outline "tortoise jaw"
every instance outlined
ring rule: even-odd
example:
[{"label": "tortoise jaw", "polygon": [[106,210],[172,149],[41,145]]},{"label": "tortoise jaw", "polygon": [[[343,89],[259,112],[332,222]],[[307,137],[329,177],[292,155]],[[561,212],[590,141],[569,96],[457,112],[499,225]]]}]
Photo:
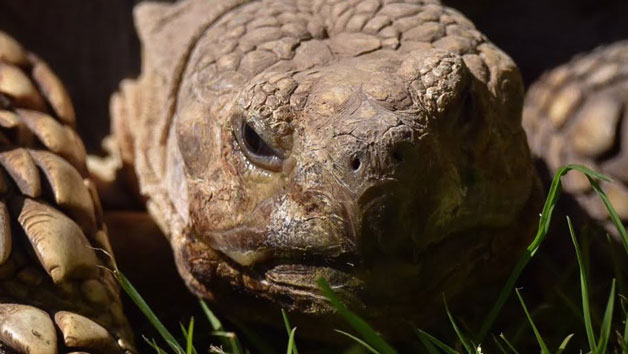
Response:
[{"label": "tortoise jaw", "polygon": [[[361,307],[360,295],[363,290],[363,282],[360,278],[360,266],[355,255],[345,254],[338,257],[326,257],[314,255],[302,255],[298,257],[266,253],[261,257],[238,250],[231,254],[227,254],[192,236],[188,235],[181,238],[182,242],[175,242],[175,254],[179,271],[191,291],[200,297],[212,300],[228,299],[234,296],[244,296],[251,299],[263,299],[267,304],[307,314],[318,315],[331,314],[333,309],[318,288],[317,279],[323,278],[342,295],[344,301]],[[240,264],[241,259],[250,260],[255,258],[256,262],[246,265]]]},{"label": "tortoise jaw", "polygon": [[265,244],[266,232],[247,227],[239,227],[223,232],[215,232],[208,237],[204,238],[208,246],[218,253],[245,268],[271,268],[277,266],[289,264],[298,264],[316,267],[329,267],[348,272],[361,262],[356,252],[344,250],[340,245],[330,245],[326,247],[307,250],[293,249],[272,249]]},{"label": "tortoise jaw", "polygon": [[344,267],[344,260],[355,265],[358,260],[355,238],[355,228],[346,216],[348,212],[341,213],[340,211],[329,212],[329,215],[309,215],[299,218],[283,220],[289,227],[283,225],[277,226],[277,222],[267,220],[282,218],[273,214],[267,215],[266,207],[257,207],[248,219],[239,225],[225,230],[201,231],[203,230],[190,231],[198,241],[202,242],[233,261],[243,267],[267,266],[271,264],[296,263],[307,263],[324,266]]}]

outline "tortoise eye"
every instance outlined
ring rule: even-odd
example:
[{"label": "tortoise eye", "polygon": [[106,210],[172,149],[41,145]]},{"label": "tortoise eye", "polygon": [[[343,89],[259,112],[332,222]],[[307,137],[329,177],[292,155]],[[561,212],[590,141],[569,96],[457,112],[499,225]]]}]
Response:
[{"label": "tortoise eye", "polygon": [[241,118],[236,120],[234,127],[234,132],[237,142],[245,156],[254,164],[262,168],[273,171],[280,171],[283,160],[283,153],[274,148],[262,138],[252,126],[243,119]]}]

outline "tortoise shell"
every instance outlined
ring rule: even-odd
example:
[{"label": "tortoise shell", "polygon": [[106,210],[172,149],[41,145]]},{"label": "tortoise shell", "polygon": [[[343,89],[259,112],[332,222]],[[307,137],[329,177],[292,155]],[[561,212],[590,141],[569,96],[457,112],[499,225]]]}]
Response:
[{"label": "tortoise shell", "polygon": [[[625,226],[628,221],[628,40],[600,47],[587,54],[577,56],[567,63],[546,73],[530,87],[525,100],[523,115],[523,123],[531,150],[537,159],[542,159],[551,173],[556,172],[563,165],[573,163],[584,164],[614,179],[613,183],[602,182],[601,186],[608,196]],[[616,232],[609,218],[608,212],[584,175],[576,172],[570,172],[563,180],[564,190],[573,195],[585,211],[595,219],[602,222],[612,234]]]}]

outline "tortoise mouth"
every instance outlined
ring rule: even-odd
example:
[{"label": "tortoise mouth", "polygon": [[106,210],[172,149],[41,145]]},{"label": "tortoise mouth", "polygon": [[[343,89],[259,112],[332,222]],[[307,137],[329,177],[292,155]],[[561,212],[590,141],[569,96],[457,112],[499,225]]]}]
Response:
[{"label": "tortoise mouth", "polygon": [[[330,267],[346,271],[360,264],[360,259],[353,247],[349,247],[341,243],[335,243],[321,244],[305,248],[301,247],[290,247],[288,243],[282,247],[275,245],[269,245],[269,234],[273,231],[247,226],[241,226],[222,232],[213,232],[201,238],[210,247],[243,267],[272,267],[278,265],[295,263],[321,267]],[[338,239],[349,239],[354,236],[341,235]]]},{"label": "tortoise mouth", "polygon": [[[319,315],[334,312],[318,287],[317,280],[323,277],[332,288],[341,293],[344,301],[358,305],[364,285],[361,276],[363,270],[358,255],[353,253],[343,253],[331,255],[307,252],[283,251],[264,249],[251,251],[250,248],[236,250],[231,247],[229,255],[217,246],[218,242],[205,242],[192,236],[187,236],[188,240],[181,244],[182,248],[177,254],[181,271],[192,291],[204,298],[213,298],[228,297],[236,293],[245,293],[257,298],[263,298],[286,309],[298,310],[302,312]],[[242,259],[256,261],[248,264],[241,264]],[[234,235],[246,229],[233,230]]]},{"label": "tortoise mouth", "polygon": [[[317,274],[319,269],[324,269],[336,275],[347,275],[355,273],[363,263],[356,252],[343,250],[339,245],[331,245],[324,247],[308,249],[270,247],[266,245],[266,232],[247,227],[238,227],[226,232],[214,233],[207,240],[207,245],[219,256],[221,261],[229,264],[243,272],[254,274],[261,281],[299,285],[310,285],[296,281],[285,282],[281,275],[285,273],[298,278],[308,279],[307,283],[311,282],[312,274]],[[304,273],[311,273],[308,277],[304,277]]]}]

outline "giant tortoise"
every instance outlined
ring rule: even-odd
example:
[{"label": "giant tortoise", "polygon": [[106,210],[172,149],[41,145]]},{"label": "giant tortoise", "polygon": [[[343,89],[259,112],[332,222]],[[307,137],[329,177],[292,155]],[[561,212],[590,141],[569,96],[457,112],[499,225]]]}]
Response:
[{"label": "giant tortoise", "polygon": [[[99,197],[110,201],[122,190],[139,194],[122,198],[140,200],[171,243],[179,273],[193,293],[238,316],[262,323],[281,307],[313,324],[333,319],[334,310],[317,288],[316,279],[325,278],[347,305],[386,333],[396,332],[400,324],[427,322],[442,299],[504,276],[534,234],[543,193],[521,121],[524,98],[522,81],[516,64],[458,12],[433,0],[380,1],[230,0],[186,0],[174,4],[142,3],[133,12],[142,47],[142,68],[139,78],[124,80],[111,100],[112,135],[108,140],[110,155],[106,160],[89,158],[74,127],[76,118],[67,92],[48,66],[5,33],[0,33],[0,188],[0,352],[35,353],[79,352],[134,353],[133,338],[120,303],[119,290],[111,273],[115,265]],[[571,160],[571,150],[623,181],[627,159],[619,146],[621,128],[626,81],[607,79],[626,72],[625,50],[619,44],[550,73],[529,93],[524,116],[533,151],[539,156],[548,154],[550,168]],[[626,205],[625,188],[608,189],[623,214]],[[597,75],[584,67],[587,60],[595,62]],[[587,192],[575,179],[573,190]],[[602,57],[611,62],[597,65]]]}]

